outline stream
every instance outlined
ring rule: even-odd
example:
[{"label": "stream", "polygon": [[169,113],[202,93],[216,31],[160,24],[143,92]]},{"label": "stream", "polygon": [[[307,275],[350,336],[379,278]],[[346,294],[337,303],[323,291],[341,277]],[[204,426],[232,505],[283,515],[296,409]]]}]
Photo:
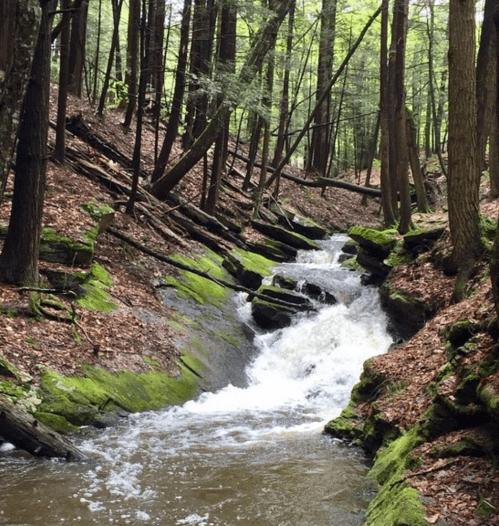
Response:
[{"label": "stream", "polygon": [[258,351],[246,371],[247,387],[228,386],[215,393],[203,393],[197,400],[159,411],[131,415],[120,425],[100,431],[91,429],[77,444],[93,460],[80,464],[33,459],[6,446],[0,449],[0,525],[19,526],[74,524],[241,526],[353,526],[361,524],[368,496],[361,483],[369,465],[360,450],[321,434],[324,424],[337,415],[348,404],[351,388],[358,381],[364,361],[371,356],[386,352],[392,341],[386,330],[386,319],[379,305],[377,289],[360,285],[360,275],[338,266],[337,256],[347,237],[338,235],[321,244],[323,250],[300,253],[296,262],[280,265],[276,271],[283,275],[319,284],[338,299],[337,305],[320,307],[317,313],[300,315],[289,328],[263,334],[252,326],[249,304],[243,294],[231,298],[242,322],[254,330],[254,344]]}]

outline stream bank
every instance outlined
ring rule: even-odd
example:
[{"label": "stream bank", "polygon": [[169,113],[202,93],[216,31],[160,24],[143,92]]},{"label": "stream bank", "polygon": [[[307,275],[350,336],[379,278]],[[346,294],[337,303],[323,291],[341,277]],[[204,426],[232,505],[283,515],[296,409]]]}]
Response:
[{"label": "stream bank", "polygon": [[359,242],[361,256],[356,261],[370,270],[369,279],[382,283],[380,291],[384,305],[392,315],[393,330],[401,337],[398,344],[387,354],[374,357],[366,362],[359,383],[354,387],[349,406],[325,427],[327,433],[363,447],[375,460],[368,476],[378,485],[378,492],[367,510],[366,525],[377,526],[437,524],[441,526],[499,524],[499,480],[496,474],[499,450],[498,427],[499,373],[497,342],[498,332],[486,262],[477,267],[464,300],[456,304],[450,304],[455,277],[445,275],[443,263],[450,252],[448,234],[440,229],[410,234],[403,239],[391,232],[379,233],[354,228],[351,236]]}]

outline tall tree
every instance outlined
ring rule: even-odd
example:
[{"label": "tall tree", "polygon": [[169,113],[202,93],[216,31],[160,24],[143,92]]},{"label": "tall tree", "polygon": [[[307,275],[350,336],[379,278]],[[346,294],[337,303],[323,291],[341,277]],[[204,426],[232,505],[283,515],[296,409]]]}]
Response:
[{"label": "tall tree", "polygon": [[61,5],[63,13],[62,15],[60,41],[60,57],[59,80],[58,103],[56,134],[56,140],[53,155],[54,159],[60,163],[64,163],[65,159],[65,141],[66,113],[68,90],[69,56],[70,28],[70,21],[71,17],[70,12],[70,0],[62,0]]},{"label": "tall tree", "polygon": [[5,282],[14,283],[36,283],[38,279],[38,262],[45,183],[49,113],[51,28],[52,14],[56,5],[56,0],[39,0],[42,11],[39,32],[34,54],[33,63],[20,125],[16,162],[13,202],[7,235],[0,259],[0,279]]},{"label": "tall tree", "polygon": [[128,90],[128,102],[123,126],[128,129],[132,120],[137,101],[138,60],[139,50],[140,19],[141,11],[141,0],[130,0],[129,5],[128,31],[127,48],[127,70],[125,80]]},{"label": "tall tree", "polygon": [[[220,79],[222,83],[231,77],[235,71],[236,47],[236,39],[237,17],[236,10],[232,5],[223,4],[221,12],[218,58],[218,68],[220,72]],[[229,134],[229,115],[227,115],[223,128],[215,143],[215,148],[213,156],[213,163],[209,188],[204,210],[210,214],[214,214],[218,198],[221,179],[226,164]],[[217,104],[223,103],[223,94],[219,94]]]},{"label": "tall tree", "polygon": [[[321,25],[319,45],[317,81],[317,101],[322,98],[315,115],[309,158],[309,168],[321,175],[325,177],[328,158],[329,135],[331,130],[330,123],[330,110],[331,100],[330,91],[327,87],[332,73],[334,43],[336,20],[336,0],[323,0],[321,15]],[[326,93],[325,97],[322,96]]]},{"label": "tall tree", "polygon": [[75,2],[72,18],[69,57],[69,68],[68,91],[76,97],[81,97],[83,85],[83,74],[86,55],[86,39],[87,29],[88,7],[88,0],[84,0],[81,2]]},{"label": "tall tree", "polygon": [[177,66],[175,76],[175,84],[170,113],[162,146],[153,171],[152,178],[153,183],[163,175],[171,153],[171,149],[177,136],[183,104],[184,95],[186,80],[186,70],[188,54],[189,35],[191,14],[191,0],[184,0],[181,22],[180,39]]},{"label": "tall tree", "polygon": [[6,183],[17,138],[17,130],[29,76],[39,24],[40,10],[38,0],[3,0],[0,4],[0,194],[2,194]]},{"label": "tall tree", "polygon": [[[238,94],[232,93],[230,99],[228,93],[225,98],[200,136],[178,162],[162,177],[153,184],[152,191],[158,198],[165,198],[182,178],[204,155],[216,139],[223,128],[226,118],[230,115],[232,108],[237,102]],[[290,8],[293,0],[281,0],[277,5],[275,14],[269,18],[258,34],[253,45],[249,51],[237,79],[241,90],[247,89],[253,79],[254,73],[262,62],[269,50],[273,47],[279,27]]]},{"label": "tall tree", "polygon": [[448,150],[449,165],[448,184],[448,198],[450,231],[453,244],[452,260],[453,266],[465,280],[474,262],[481,252],[479,220],[479,186],[480,178],[477,155],[477,111],[475,57],[475,0],[450,0],[449,9],[449,127]]}]

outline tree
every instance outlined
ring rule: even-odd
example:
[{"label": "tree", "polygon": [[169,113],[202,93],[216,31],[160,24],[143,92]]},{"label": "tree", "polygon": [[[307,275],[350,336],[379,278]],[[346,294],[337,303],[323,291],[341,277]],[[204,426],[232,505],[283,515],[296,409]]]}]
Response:
[{"label": "tree", "polygon": [[482,251],[480,240],[479,215],[479,186],[480,178],[477,155],[477,114],[475,56],[475,0],[450,0],[449,11],[449,128],[448,151],[449,164],[448,185],[449,223],[453,245],[452,266],[465,279],[473,264]]},{"label": "tree", "polygon": [[77,97],[81,97],[83,85],[83,74],[86,55],[86,35],[88,12],[88,0],[75,2],[72,19],[69,56],[69,69],[68,92]]},{"label": "tree", "polygon": [[168,162],[172,147],[177,136],[180,120],[183,103],[186,79],[186,70],[188,54],[189,35],[191,12],[191,0],[184,0],[181,23],[179,50],[175,79],[175,83],[172,103],[171,105],[169,118],[163,143],[152,174],[152,182],[157,181],[164,173],[165,167]]},{"label": "tree", "polygon": [[10,168],[11,159],[14,152],[17,139],[17,130],[27,85],[39,25],[40,11],[38,0],[5,0],[0,3],[0,193],[2,195]]},{"label": "tree", "polygon": [[[159,198],[165,198],[188,171],[202,158],[218,136],[237,101],[238,93],[232,93],[230,98],[226,97],[219,106],[209,123],[199,137],[176,164],[164,175],[153,184],[151,190]],[[291,7],[293,0],[282,0],[277,7],[276,11],[262,28],[248,54],[237,79],[241,90],[247,89],[253,78],[255,71],[273,45],[280,25]]]},{"label": "tree", "polygon": [[330,118],[330,111],[331,99],[330,92],[327,88],[332,71],[335,29],[336,21],[336,0],[323,0],[321,15],[321,25],[318,62],[317,87],[317,100],[319,100],[324,92],[328,92],[319,105],[315,115],[309,159],[309,166],[311,170],[315,171],[322,176],[326,176],[326,169],[328,160],[329,142],[329,137],[331,129],[329,122]]},{"label": "tree", "polygon": [[34,283],[38,281],[38,260],[45,185],[45,177],[47,158],[47,142],[49,113],[51,22],[52,16],[57,0],[39,0],[42,11],[40,25],[26,97],[20,125],[17,151],[13,200],[8,232],[0,259],[0,279],[5,282],[14,283]]}]

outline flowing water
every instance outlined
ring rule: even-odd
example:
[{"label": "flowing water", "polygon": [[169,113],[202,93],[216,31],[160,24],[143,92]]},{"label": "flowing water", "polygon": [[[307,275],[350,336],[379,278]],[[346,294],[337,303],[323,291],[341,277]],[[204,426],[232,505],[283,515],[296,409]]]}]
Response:
[{"label": "flowing water", "polygon": [[[317,313],[303,315],[289,328],[266,334],[255,333],[254,343],[260,351],[247,370],[247,388],[228,386],[215,393],[206,393],[182,406],[130,416],[123,425],[101,431],[92,431],[78,444],[93,460],[82,464],[30,459],[7,448],[0,455],[0,525],[117,524],[138,524],[224,526],[350,526],[361,523],[365,499],[359,485],[366,470],[366,461],[358,450],[322,434],[323,425],[346,406],[352,386],[357,382],[365,359],[386,351],[391,342],[375,289],[360,286],[358,274],[342,269],[336,262],[336,254],[346,238],[337,236],[322,245],[324,250],[300,254],[296,263],[283,265],[277,270],[281,274],[319,284],[339,300],[335,306],[322,306]],[[243,323],[251,324],[249,306],[243,296],[235,296],[234,301]]]}]

